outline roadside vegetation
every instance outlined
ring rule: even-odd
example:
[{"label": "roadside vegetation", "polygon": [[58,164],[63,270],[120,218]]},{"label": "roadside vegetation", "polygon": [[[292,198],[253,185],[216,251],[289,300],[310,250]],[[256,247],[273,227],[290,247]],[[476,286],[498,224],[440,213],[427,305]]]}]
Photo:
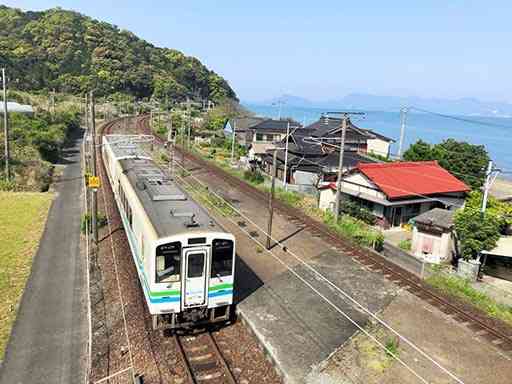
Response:
[{"label": "roadside vegetation", "polygon": [[473,288],[470,282],[455,275],[449,275],[443,272],[439,269],[436,269],[431,276],[426,279],[428,283],[438,289],[443,293],[451,295],[475,306],[490,316],[501,320],[512,326],[512,307],[498,303],[493,299],[484,293]]},{"label": "roadside vegetation", "polygon": [[2,244],[0,248],[0,360],[2,360],[5,349],[16,315],[19,303],[24,290],[27,279],[30,274],[33,257],[36,251],[46,220],[48,210],[54,194],[44,193],[26,193],[0,192],[0,211],[2,215],[0,222],[0,240]]},{"label": "roadside vegetation", "polygon": [[[35,113],[31,115],[16,113],[9,113],[11,161],[11,170],[14,177],[9,182],[5,181],[4,168],[0,169],[0,190],[27,191],[33,191],[42,192],[48,190],[53,172],[53,164],[59,160],[62,150],[68,142],[73,133],[80,127],[79,105],[76,99],[62,95],[53,97],[59,100],[58,107],[50,108],[48,101],[48,95],[39,95],[16,91],[10,91],[9,100],[15,100],[21,103],[27,103],[33,106]],[[0,162],[4,162],[4,151],[0,155]],[[3,129],[0,135],[3,143]]]}]

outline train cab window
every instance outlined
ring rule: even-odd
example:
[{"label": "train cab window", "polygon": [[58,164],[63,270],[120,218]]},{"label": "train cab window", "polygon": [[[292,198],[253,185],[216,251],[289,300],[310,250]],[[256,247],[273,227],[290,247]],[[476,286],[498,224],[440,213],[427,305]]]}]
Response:
[{"label": "train cab window", "polygon": [[180,281],[181,257],[181,242],[173,242],[171,243],[161,245],[156,248],[156,282],[163,283]]},{"label": "train cab window", "polygon": [[233,241],[225,239],[215,239],[212,243],[212,256],[211,277],[217,277],[228,276],[232,274],[233,263],[234,255],[234,248]]},{"label": "train cab window", "polygon": [[204,262],[205,254],[203,253],[191,253],[193,254],[188,254],[187,258],[188,260],[187,277],[190,278],[195,278],[203,276],[204,270]]}]

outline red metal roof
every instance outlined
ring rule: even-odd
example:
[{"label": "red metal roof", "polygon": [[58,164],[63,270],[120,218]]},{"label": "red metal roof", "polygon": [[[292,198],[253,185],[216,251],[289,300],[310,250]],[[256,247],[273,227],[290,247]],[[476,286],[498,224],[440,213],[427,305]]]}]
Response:
[{"label": "red metal roof", "polygon": [[468,186],[439,165],[436,161],[423,161],[419,162],[368,163],[359,163],[357,169],[367,177],[375,184],[391,199],[411,196],[426,195],[430,195],[455,192],[466,192],[470,190]]}]

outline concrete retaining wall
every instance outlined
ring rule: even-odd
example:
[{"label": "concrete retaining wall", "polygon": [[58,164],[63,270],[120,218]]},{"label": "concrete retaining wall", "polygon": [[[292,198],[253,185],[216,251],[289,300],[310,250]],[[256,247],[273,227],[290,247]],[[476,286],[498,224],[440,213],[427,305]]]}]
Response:
[{"label": "concrete retaining wall", "polygon": [[424,268],[424,264],[422,260],[405,251],[401,249],[389,242],[385,240],[384,243],[383,250],[381,254],[392,262],[396,264],[410,272],[417,275],[417,276],[422,277],[423,270]]}]

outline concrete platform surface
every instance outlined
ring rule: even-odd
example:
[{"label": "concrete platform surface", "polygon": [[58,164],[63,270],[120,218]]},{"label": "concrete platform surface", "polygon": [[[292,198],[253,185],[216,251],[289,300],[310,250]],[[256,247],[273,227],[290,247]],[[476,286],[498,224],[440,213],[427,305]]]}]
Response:
[{"label": "concrete platform surface", "polygon": [[35,256],[31,272],[7,348],[4,362],[0,370],[0,383],[11,384],[51,383],[56,384],[84,383],[84,364],[85,343],[87,334],[85,298],[85,260],[80,257],[80,215],[81,193],[80,148],[78,138],[76,145],[64,151],[66,168],[56,187],[57,196],[52,205],[38,251]]},{"label": "concrete platform surface", "polygon": [[[358,328],[291,272],[287,271],[273,278],[244,299],[237,307],[240,316],[252,329],[283,375],[286,383],[304,383],[307,377],[312,377],[321,363],[352,337]],[[396,292],[396,287],[378,275],[364,270],[353,261],[334,251],[326,251],[313,258],[310,263],[316,269],[339,287],[373,311],[379,311],[391,302]],[[344,300],[339,293],[321,281],[302,265],[297,265],[292,269],[302,277],[337,307],[343,311],[360,326],[365,327],[369,317]]]}]

